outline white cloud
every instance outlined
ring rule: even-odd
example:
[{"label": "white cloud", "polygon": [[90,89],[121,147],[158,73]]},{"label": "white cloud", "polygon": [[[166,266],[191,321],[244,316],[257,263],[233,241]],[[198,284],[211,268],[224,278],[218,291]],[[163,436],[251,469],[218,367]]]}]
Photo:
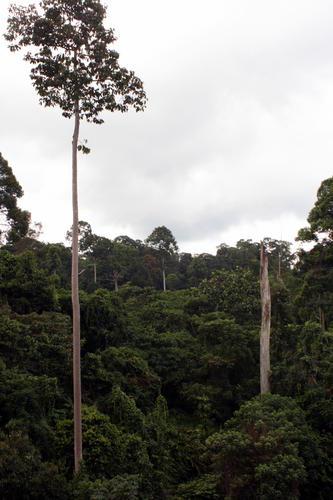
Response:
[{"label": "white cloud", "polygon": [[[219,243],[244,238],[279,237],[281,224],[284,239],[292,238],[303,225],[321,181],[332,174],[333,89],[332,41],[333,5],[328,1],[299,0],[274,2],[270,0],[236,1],[171,0],[164,2],[149,0],[114,0],[110,3],[110,20],[119,36],[118,46],[123,64],[133,68],[145,82],[149,103],[145,114],[106,115],[106,123],[102,127],[84,126],[82,134],[89,139],[93,154],[80,160],[80,190],[81,218],[89,221],[95,231],[113,237],[122,232],[144,239],[155,226],[165,224],[174,232],[183,249],[197,251],[213,251]],[[28,77],[28,68],[18,54],[8,54],[3,40],[0,47],[0,56],[6,68],[2,80],[0,137],[0,150],[11,164],[26,193],[24,205],[33,212],[34,220],[42,220],[46,239],[62,239],[70,223],[70,157],[71,123],[62,118],[60,112],[40,108]],[[4,10],[0,18],[0,29],[6,17]]]}]

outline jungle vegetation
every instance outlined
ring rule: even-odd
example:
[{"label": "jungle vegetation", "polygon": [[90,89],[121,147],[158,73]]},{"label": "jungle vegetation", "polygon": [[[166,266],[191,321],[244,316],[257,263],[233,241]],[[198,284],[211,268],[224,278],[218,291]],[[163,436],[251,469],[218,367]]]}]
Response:
[{"label": "jungle vegetation", "polygon": [[215,255],[182,253],[170,229],[162,226],[153,229],[144,242],[123,234],[113,239],[97,235],[86,220],[79,223],[79,267],[81,320],[83,461],[80,473],[73,477],[73,441],[71,251],[69,244],[40,242],[29,229],[29,212],[14,209],[22,190],[9,165],[1,155],[0,196],[3,225],[0,257],[0,498],[10,499],[157,499],[332,499],[333,460],[332,456],[333,308],[333,178],[325,180],[320,187],[316,203],[309,215],[309,226],[299,231],[299,238],[313,243],[294,253],[288,242],[266,238],[264,243],[269,255],[269,276],[272,300],[271,365],[271,393],[261,396],[259,372],[260,294],[259,284],[260,242],[241,240],[234,246],[220,244]]}]

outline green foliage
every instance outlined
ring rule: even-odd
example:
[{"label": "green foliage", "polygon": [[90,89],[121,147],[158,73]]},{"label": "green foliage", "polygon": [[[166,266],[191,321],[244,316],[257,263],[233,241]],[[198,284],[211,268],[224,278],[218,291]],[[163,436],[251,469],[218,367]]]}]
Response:
[{"label": "green foliage", "polygon": [[0,389],[1,387],[0,406],[1,410],[0,415],[2,425],[6,424],[13,418],[32,422],[36,419],[42,419],[49,416],[53,411],[58,394],[56,380],[48,377],[44,375],[36,376],[21,373],[14,369],[2,369],[0,373]]},{"label": "green foliage", "polygon": [[303,322],[309,320],[321,322],[323,329],[327,328],[331,323],[333,319],[331,304],[333,299],[333,288],[332,284],[333,274],[333,245],[332,241],[325,241],[315,245],[312,249],[307,252],[303,251],[299,252],[299,261],[297,265],[298,270],[302,278],[302,280],[295,296],[295,302],[298,309],[298,313],[300,318]]},{"label": "green foliage", "polygon": [[74,498],[80,500],[136,500],[140,498],[144,498],[140,493],[140,489],[142,486],[142,482],[139,476],[134,474],[124,474],[122,475],[118,475],[110,480],[95,480],[97,481],[82,480],[78,481],[74,488]]},{"label": "green foliage", "polygon": [[0,242],[11,244],[15,242],[19,239],[27,235],[29,229],[30,217],[30,213],[21,209],[17,205],[18,199],[23,196],[23,191],[7,161],[3,157],[0,152]]},{"label": "green foliage", "polygon": [[88,353],[83,360],[83,377],[86,389],[93,395],[98,395],[102,405],[108,405],[108,399],[111,392],[114,387],[119,386],[125,393],[134,398],[139,407],[146,408],[151,406],[151,401],[154,400],[160,389],[160,380],[156,374],[152,371],[147,362],[141,355],[138,350],[128,347],[110,347],[105,350],[95,354]]},{"label": "green foliage", "polygon": [[[254,397],[259,391],[259,334],[260,308],[258,278],[258,243],[242,239],[234,247],[220,246],[216,255],[171,254],[166,258],[168,286],[175,290],[159,291],[162,251],[125,236],[113,239],[94,235],[88,223],[82,223],[80,291],[82,327],[83,435],[84,461],[80,475],[72,479],[73,441],[71,364],[71,341],[70,250],[60,244],[45,244],[24,239],[0,251],[1,294],[0,337],[0,496],[6,498],[130,499],[151,500],[169,498],[177,500],[230,498],[253,499],[330,499],[333,485],[332,430],[333,412],[332,289],[333,258],[332,241],[319,239],[309,251],[302,250],[294,267],[289,245],[282,241],[264,239],[270,250],[270,279],[272,294],[271,378],[273,395]],[[119,290],[114,292],[114,270],[119,273]],[[97,268],[97,284],[93,279],[93,264]]]},{"label": "green foliage", "polygon": [[223,270],[214,272],[211,278],[202,282],[200,286],[201,292],[207,296],[211,304],[215,306],[216,310],[222,311],[235,317],[238,323],[258,323],[260,318],[260,303],[258,289],[258,279],[248,270],[237,269],[233,271]]},{"label": "green foliage", "polygon": [[41,500],[48,498],[63,500],[70,498],[68,484],[66,480],[55,465],[47,462],[42,462],[39,451],[32,444],[26,435],[16,432],[7,434],[0,433],[0,495],[2,499],[15,500],[19,499],[26,500]]},{"label": "green foliage", "polygon": [[331,177],[322,182],[317,193],[317,199],[314,206],[310,212],[308,217],[308,221],[311,227],[301,229],[298,235],[298,239],[302,241],[317,240],[319,236],[326,236],[326,234],[331,241],[333,234],[333,178]]},{"label": "green foliage", "polygon": [[223,421],[230,416],[235,408],[235,402],[239,403],[245,399],[257,393],[257,370],[258,342],[257,333],[237,324],[235,320],[227,319],[223,313],[207,313],[196,319],[194,326],[200,341],[202,351],[195,373],[195,379],[183,384],[182,393],[194,414],[199,416],[209,426],[211,421]]},{"label": "green foliage", "polygon": [[81,311],[83,335],[87,342],[87,347],[91,352],[98,348],[104,348],[110,345],[118,345],[128,339],[128,333],[124,327],[125,321],[125,316],[120,299],[106,290],[99,289],[81,301]]},{"label": "green foliage", "polygon": [[[105,478],[112,478],[117,475],[123,473],[143,473],[149,464],[149,460],[145,444],[139,435],[122,432],[116,425],[112,424],[109,417],[100,412],[96,408],[87,406],[83,408],[82,418],[83,432],[83,440],[85,444],[83,455],[84,465],[84,469],[89,476],[102,479]],[[71,470],[73,439],[72,433],[73,421],[69,419],[59,420],[57,424],[57,430],[58,448],[62,455],[66,457],[66,466]]]},{"label": "green foliage", "polygon": [[202,280],[210,277],[213,271],[215,271],[217,267],[217,263],[215,257],[209,254],[205,253],[197,256],[193,257],[190,262],[187,269],[188,281],[191,286],[198,286]]},{"label": "green foliage", "polygon": [[197,479],[181,484],[177,488],[177,493],[173,496],[173,500],[201,500],[220,499],[221,497],[217,489],[218,478],[213,474],[205,474]]},{"label": "green foliage", "polygon": [[39,314],[34,313],[29,315],[12,315],[12,319],[4,314],[0,318],[0,350],[6,361],[7,367],[24,366],[27,371],[35,375],[44,374],[50,377],[56,377],[64,384],[69,385],[70,381],[70,377],[71,357],[70,353],[71,343],[71,326],[69,318],[58,313],[46,313]]},{"label": "green foliage", "polygon": [[260,244],[251,240],[244,240],[242,239],[237,242],[235,248],[222,243],[218,248],[217,253],[218,262],[223,269],[230,270],[234,270],[238,268],[244,268],[258,274],[259,272],[259,266]]},{"label": "green foliage", "polygon": [[166,400],[163,396],[159,396],[156,401],[153,409],[147,418],[148,447],[150,459],[152,463],[154,470],[153,474],[154,488],[156,492],[159,496],[163,496],[163,492],[173,483],[173,478],[176,474],[175,465],[172,455],[175,442],[177,438],[175,429],[171,424],[169,417],[169,412]]},{"label": "green foliage", "polygon": [[292,399],[279,396],[265,395],[254,399],[244,404],[231,420],[226,423],[225,427],[221,432],[214,434],[207,440],[208,452],[215,474],[220,475],[220,487],[226,498],[239,498],[288,499],[299,498],[300,487],[307,479],[306,467],[312,454],[317,454],[315,437],[305,420],[305,416]]},{"label": "green foliage", "polygon": [[32,66],[30,76],[42,104],[46,106],[59,106],[64,116],[68,118],[73,117],[78,101],[80,117],[95,123],[102,123],[101,112],[105,109],[111,111],[125,111],[132,106],[138,111],[144,108],[146,99],[141,81],[132,72],[118,65],[119,54],[111,48],[116,38],[112,29],[106,29],[104,25],[106,9],[99,0],[67,2],[56,0],[41,0],[38,8],[33,4],[26,7],[13,5],[10,7],[6,38],[12,51],[25,50],[25,58]]},{"label": "green foliage", "polygon": [[146,241],[147,245],[159,252],[164,256],[169,256],[178,252],[178,246],[176,241],[171,231],[165,226],[160,226],[155,228],[151,234],[147,237]]},{"label": "green foliage", "polygon": [[71,254],[71,250],[62,244],[58,243],[59,244],[39,244],[36,253],[39,268],[45,272],[50,277],[57,288],[70,286]]},{"label": "green foliage", "polygon": [[26,252],[21,255],[15,256],[4,250],[0,252],[0,273],[2,277],[0,285],[0,297],[3,303],[7,301],[13,310],[21,314],[26,314],[34,311],[39,312],[55,309],[57,300],[55,290],[51,279],[39,267],[36,257],[33,252]]},{"label": "green foliage", "polygon": [[182,288],[182,280],[178,277],[176,273],[171,273],[167,275],[166,280],[167,288],[170,290],[176,290]]},{"label": "green foliage", "polygon": [[111,421],[119,427],[124,429],[129,432],[141,434],[141,436],[144,432],[144,415],[137,407],[134,399],[128,396],[117,386],[115,386],[112,391],[110,396],[106,396],[99,404],[105,414],[109,415]]},{"label": "green foliage", "polygon": [[155,330],[161,333],[168,331],[179,331],[186,328],[186,317],[183,312],[184,295],[180,290],[177,294],[175,293],[166,292],[162,294],[155,295],[154,299],[144,304],[140,313],[140,318],[143,323],[147,325],[153,325]]},{"label": "green foliage", "polygon": [[293,395],[303,394],[306,390],[311,389],[319,385],[326,388],[329,391],[333,381],[333,372],[332,368],[333,354],[332,340],[333,336],[333,332],[323,332],[318,323],[307,322],[304,326],[292,331],[295,336],[295,342],[293,346],[290,346],[289,352],[284,350],[282,359],[277,359],[273,373],[273,386],[281,393]]},{"label": "green foliage", "polygon": [[173,384],[178,385],[180,382],[190,378],[191,374],[199,355],[199,351],[197,342],[190,334],[185,332],[169,332],[161,334],[152,339],[152,343],[149,354],[149,363],[156,372],[162,379],[165,384]]}]

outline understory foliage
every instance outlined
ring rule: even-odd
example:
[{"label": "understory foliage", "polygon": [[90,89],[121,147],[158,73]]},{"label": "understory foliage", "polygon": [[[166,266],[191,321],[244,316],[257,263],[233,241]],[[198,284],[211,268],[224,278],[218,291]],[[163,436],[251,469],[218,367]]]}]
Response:
[{"label": "understory foliage", "polygon": [[[71,346],[70,249],[62,244],[47,244],[25,237],[0,248],[0,497],[7,499],[170,499],[174,500],[245,499],[331,499],[333,484],[332,430],[333,414],[332,388],[333,378],[333,291],[330,278],[333,272],[333,243],[331,239],[329,213],[324,223],[313,225],[313,231],[326,231],[324,238],[318,236],[311,249],[294,256],[286,242],[266,239],[266,246],[270,248],[270,279],[272,291],[272,395],[259,396],[259,346],[260,312],[258,275],[259,263],[259,243],[241,240],[233,248],[221,244],[216,255],[204,254],[196,256],[178,253],[176,241],[170,231],[158,232],[167,235],[169,241],[156,245],[122,236],[112,240],[94,234],[88,223],[81,222],[80,293],[82,328],[83,461],[81,473],[73,479],[73,417],[71,371]],[[162,290],[162,257],[167,277],[167,292]],[[321,202],[319,210],[312,212],[310,224],[327,206]],[[172,240],[174,250],[167,254],[165,247]],[[114,270],[120,287],[114,291]],[[319,196],[327,196],[327,185]]]}]

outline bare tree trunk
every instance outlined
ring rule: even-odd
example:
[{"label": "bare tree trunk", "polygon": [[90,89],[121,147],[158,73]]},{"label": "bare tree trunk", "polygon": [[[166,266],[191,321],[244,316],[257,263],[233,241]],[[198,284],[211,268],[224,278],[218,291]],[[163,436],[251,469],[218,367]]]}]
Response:
[{"label": "bare tree trunk", "polygon": [[94,284],[98,283],[97,282],[97,268],[95,260],[93,264],[94,274]]},{"label": "bare tree trunk", "polygon": [[260,287],[261,295],[262,317],[261,323],[260,346],[260,390],[262,394],[270,392],[270,339],[271,317],[271,301],[270,288],[268,274],[268,256],[262,242],[261,246],[260,257]]},{"label": "bare tree trunk", "polygon": [[281,280],[281,252],[279,252],[278,257],[278,274],[277,276],[278,280]]},{"label": "bare tree trunk", "polygon": [[114,286],[114,291],[117,292],[118,292],[118,282],[119,274],[116,270],[113,274]]},{"label": "bare tree trunk", "polygon": [[166,284],[165,267],[165,261],[163,256],[162,261],[162,268],[163,284],[163,290],[165,293],[166,289]]},{"label": "bare tree trunk", "polygon": [[78,194],[77,165],[77,153],[80,123],[79,108],[78,100],[75,104],[75,124],[72,143],[72,198],[73,216],[72,239],[72,298],[73,320],[73,382],[74,404],[74,455],[75,473],[78,473],[80,469],[80,463],[82,459],[82,434],[81,411],[81,374],[80,351],[80,315],[79,292],[78,269]]},{"label": "bare tree trunk", "polygon": [[326,329],[326,323],[324,310],[319,305],[319,318],[322,331],[325,331]]}]

